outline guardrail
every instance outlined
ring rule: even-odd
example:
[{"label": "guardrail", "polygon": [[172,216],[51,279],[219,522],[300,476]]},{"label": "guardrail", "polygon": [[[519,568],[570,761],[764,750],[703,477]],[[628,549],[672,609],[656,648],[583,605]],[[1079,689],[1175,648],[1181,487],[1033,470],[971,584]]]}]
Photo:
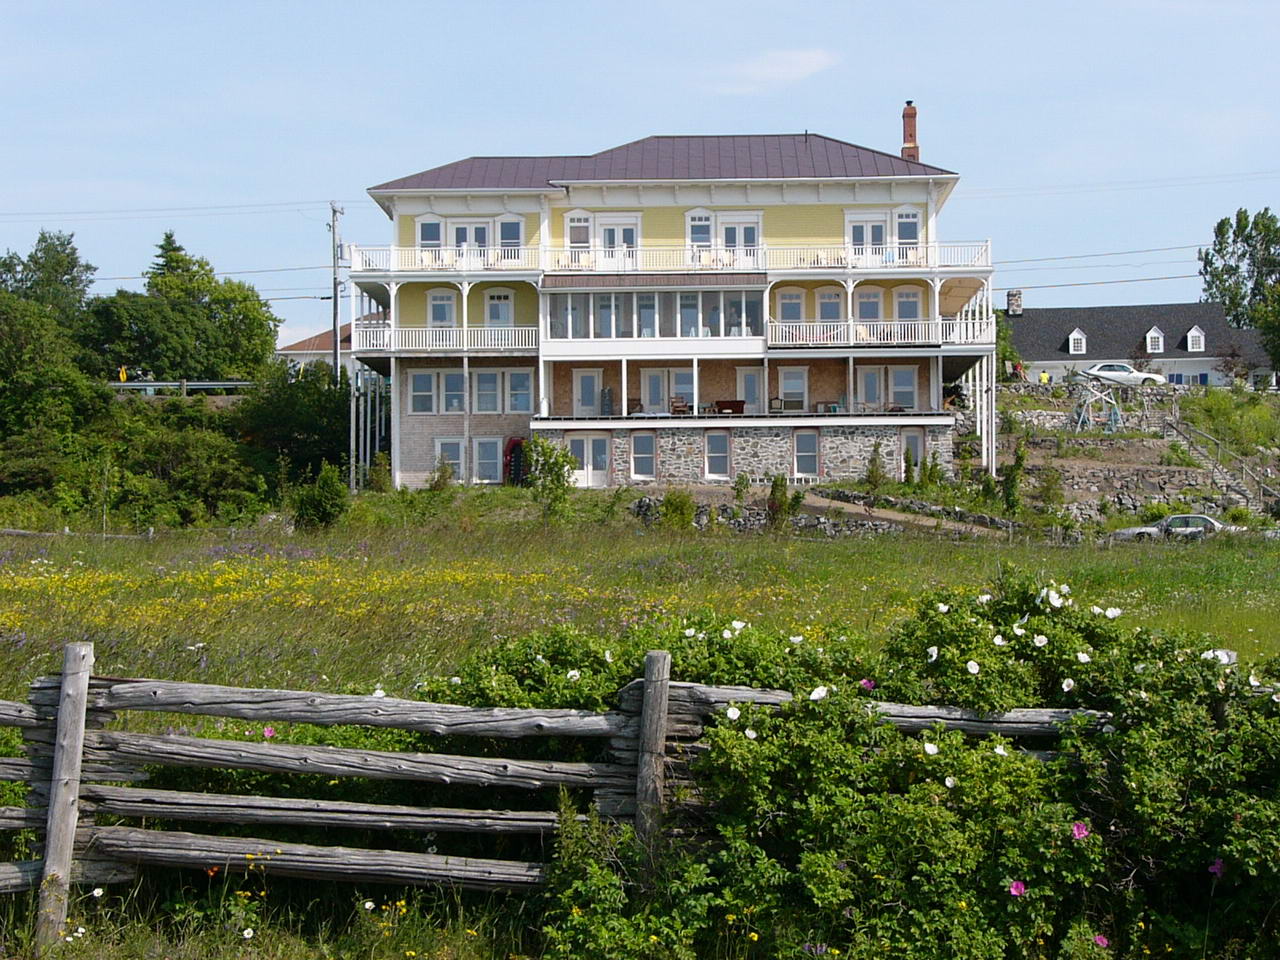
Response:
[{"label": "guardrail", "polygon": [[[1241,492],[1251,508],[1261,509],[1274,504],[1280,504],[1280,490],[1267,483],[1267,479],[1243,458],[1224,446],[1221,440],[1187,423],[1173,419],[1165,419],[1165,426],[1181,438],[1191,452],[1210,462],[1210,474],[1213,480],[1229,492]],[[1235,472],[1227,466],[1228,462],[1234,467]]]},{"label": "guardrail", "polygon": [[462,352],[471,351],[536,351],[538,344],[538,328],[533,326],[489,327],[400,327],[394,328],[378,325],[366,327],[357,326],[354,335],[354,350],[358,352],[379,351]]},{"label": "guardrail", "polygon": [[994,322],[947,319],[934,320],[850,321],[771,321],[768,325],[768,344],[775,347],[859,347],[958,344],[993,344],[995,336]]},{"label": "guardrail", "polygon": [[353,272],[416,272],[461,273],[519,271],[624,273],[629,272],[732,272],[832,270],[877,271],[991,267],[990,244],[986,241],[957,243],[902,243],[872,246],[825,244],[734,246],[674,244],[669,245],[548,247],[528,246],[477,247],[473,246],[445,247],[349,246]]}]

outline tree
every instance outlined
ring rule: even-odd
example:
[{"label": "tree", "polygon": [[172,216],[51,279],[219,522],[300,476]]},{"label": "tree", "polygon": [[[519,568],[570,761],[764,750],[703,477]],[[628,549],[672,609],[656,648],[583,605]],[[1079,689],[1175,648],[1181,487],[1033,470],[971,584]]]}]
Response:
[{"label": "tree", "polygon": [[119,367],[124,366],[132,379],[148,378],[160,380],[211,379],[218,375],[208,355],[202,353],[198,339],[192,328],[190,310],[175,310],[167,300],[120,289],[112,296],[98,298],[91,304],[80,334],[86,370],[101,378],[113,377]]},{"label": "tree", "polygon": [[66,332],[71,333],[87,301],[96,267],[82,260],[73,240],[73,234],[41,230],[30,253],[24,258],[10,250],[0,259],[0,288],[23,299],[49,307]]},{"label": "tree", "polygon": [[1274,365],[1280,366],[1280,220],[1267,207],[1252,216],[1242,207],[1233,218],[1224,218],[1215,225],[1213,245],[1199,252],[1200,274],[1204,282],[1204,300],[1221,303],[1229,323],[1236,327],[1257,327]]},{"label": "tree", "polygon": [[535,434],[525,444],[528,484],[535,500],[543,505],[544,515],[551,519],[561,518],[567,514],[569,495],[573,487],[573,478],[576,462],[568,448],[562,444],[553,442]]},{"label": "tree", "polygon": [[245,442],[259,450],[260,469],[266,474],[274,463],[283,458],[289,463],[293,479],[316,474],[324,463],[342,463],[348,453],[349,382],[344,369],[339,384],[333,384],[332,367],[323,362],[306,365],[293,377],[286,361],[278,360],[266,365],[256,386],[236,408],[236,421]]}]

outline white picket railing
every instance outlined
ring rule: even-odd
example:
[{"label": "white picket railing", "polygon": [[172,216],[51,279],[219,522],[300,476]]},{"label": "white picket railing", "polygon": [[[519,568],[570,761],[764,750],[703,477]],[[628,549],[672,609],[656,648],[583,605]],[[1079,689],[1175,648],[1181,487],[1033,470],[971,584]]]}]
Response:
[{"label": "white picket railing", "polygon": [[951,319],[933,320],[848,321],[771,321],[768,326],[768,346],[839,346],[843,347],[960,344],[993,344],[995,333],[994,324],[988,321],[962,321]]},{"label": "white picket railing", "polygon": [[982,268],[991,266],[988,242],[966,243],[902,243],[873,246],[831,245],[805,245],[738,247],[675,245],[671,246],[539,248],[535,246],[418,248],[414,247],[365,247],[350,245],[351,269],[356,272],[451,272],[528,271],[609,273],[624,272],[739,272],[827,270],[871,271],[946,268]]},{"label": "white picket railing", "polygon": [[356,352],[393,350],[419,352],[510,351],[536,350],[538,345],[538,328],[531,326],[493,327],[474,327],[466,329],[459,327],[402,327],[394,329],[384,326],[356,327],[354,348]]}]

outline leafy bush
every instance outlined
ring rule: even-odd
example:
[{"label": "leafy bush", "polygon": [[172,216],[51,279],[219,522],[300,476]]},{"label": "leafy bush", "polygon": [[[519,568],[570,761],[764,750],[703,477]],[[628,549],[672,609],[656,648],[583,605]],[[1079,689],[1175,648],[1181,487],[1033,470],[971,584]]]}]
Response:
[{"label": "leafy bush", "polygon": [[338,468],[332,464],[324,463],[313,483],[298,486],[292,491],[291,505],[295,523],[303,529],[316,529],[328,527],[338,521],[347,511],[350,505],[349,491]]},{"label": "leafy bush", "polygon": [[379,451],[374,456],[368,473],[367,484],[369,490],[378,493],[390,493],[394,487],[389,455],[384,451]]},{"label": "leafy bush", "polygon": [[692,496],[688,491],[673,489],[666,492],[659,505],[659,517],[662,524],[670,529],[680,531],[689,531],[693,526],[696,510],[696,505]]},{"label": "leafy bush", "polygon": [[1200,463],[1196,460],[1182,443],[1178,441],[1171,441],[1165,451],[1160,454],[1159,461],[1160,465],[1192,468],[1199,467]]},{"label": "leafy bush", "polygon": [[567,513],[569,494],[573,487],[572,477],[576,462],[571,452],[564,445],[552,442],[535,434],[524,445],[527,467],[527,482],[536,501],[542,504],[545,516],[549,518],[561,518]]},{"label": "leafy bush", "polygon": [[883,464],[881,443],[877,440],[874,444],[864,477],[864,482],[871,492],[876,492],[890,480]]},{"label": "leafy bush", "polygon": [[1026,443],[1020,439],[1015,450],[1014,460],[1000,468],[1001,478],[1001,495],[1005,512],[1009,517],[1017,514],[1021,505],[1020,483],[1025,472],[1026,458]]}]

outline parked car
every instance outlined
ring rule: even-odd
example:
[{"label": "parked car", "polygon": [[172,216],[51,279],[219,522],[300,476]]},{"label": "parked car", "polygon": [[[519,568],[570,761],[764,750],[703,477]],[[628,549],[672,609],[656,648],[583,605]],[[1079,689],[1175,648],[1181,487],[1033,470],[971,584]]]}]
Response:
[{"label": "parked car", "polygon": [[1107,381],[1126,386],[1153,386],[1167,383],[1167,378],[1161,374],[1148,371],[1139,371],[1127,363],[1113,362],[1094,363],[1080,372],[1082,376]]},{"label": "parked car", "polygon": [[1153,524],[1126,528],[1112,532],[1112,539],[1120,541],[1166,539],[1199,539],[1225,532],[1237,533],[1247,531],[1244,527],[1227,525],[1205,515],[1185,514],[1176,514],[1168,516]]}]

